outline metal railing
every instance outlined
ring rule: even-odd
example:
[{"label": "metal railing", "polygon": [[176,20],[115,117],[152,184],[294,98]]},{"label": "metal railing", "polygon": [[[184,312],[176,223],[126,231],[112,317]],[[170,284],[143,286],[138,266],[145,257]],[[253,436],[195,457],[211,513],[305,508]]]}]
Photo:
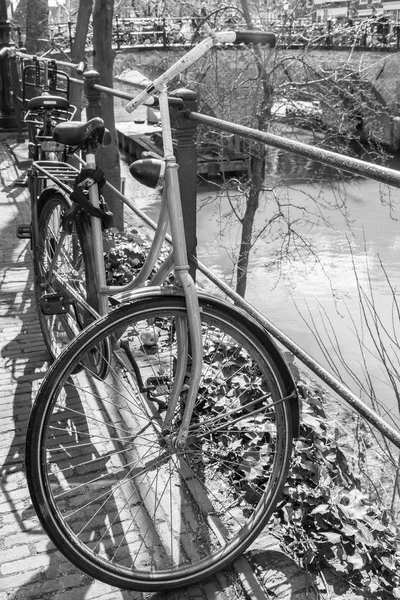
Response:
[{"label": "metal railing", "polygon": [[[320,22],[299,18],[295,18],[291,15],[282,13],[268,18],[268,28],[277,35],[277,45],[281,47],[300,47],[310,44],[314,47],[344,49],[350,47],[364,49],[380,49],[395,51],[400,49],[400,23],[383,16],[359,18],[355,23],[351,18],[335,23],[330,19]],[[199,33],[196,24],[206,17],[197,15],[178,17],[152,16],[140,18],[126,18],[116,15],[113,21],[113,44],[116,49],[127,47],[154,45],[165,47],[190,44],[194,35]],[[72,50],[76,23],[69,21],[50,25],[48,42],[64,49]],[[24,43],[23,31],[19,25],[12,28],[12,36],[16,45],[21,48]],[[234,26],[245,28],[244,19],[239,20],[239,10]],[[87,38],[87,48],[92,47],[92,33],[89,27]],[[212,11],[212,15],[219,11]]]},{"label": "metal railing", "polygon": [[[197,124],[201,124],[300,155],[340,169],[352,174],[372,179],[400,189],[400,172],[382,166],[364,162],[360,160],[279,136],[242,126],[198,113],[195,109],[196,105],[195,93],[189,90],[179,90],[179,96],[185,101],[182,108],[171,107],[171,120],[173,125],[180,182],[185,203],[183,207],[189,253],[196,257],[196,199],[197,173],[193,166],[197,164],[197,157],[195,141]],[[330,373],[304,350],[262,314],[233,290],[196,258],[197,267],[206,277],[237,304],[252,316],[278,341],[382,434],[400,449],[400,433],[385,421],[381,416],[358,397],[341,381]],[[125,94],[100,85],[92,75],[86,81],[86,93],[88,100],[88,106],[99,107],[100,103],[97,96],[102,92],[126,98]]]},{"label": "metal railing", "polygon": [[[334,376],[260,312],[239,295],[196,258],[196,209],[197,167],[196,132],[198,124],[234,134],[238,136],[316,160],[327,165],[398,188],[400,188],[400,172],[386,167],[369,163],[331,151],[311,146],[307,144],[205,115],[197,112],[196,93],[190,90],[178,90],[173,96],[183,99],[183,105],[171,105],[171,123],[173,127],[176,156],[179,167],[179,176],[182,194],[185,200],[182,207],[185,224],[188,250],[197,268],[201,272],[227,296],[254,318],[280,343],[392,443],[400,449],[400,433],[390,425],[376,412],[351,391],[344,383]],[[131,99],[132,95],[100,85],[100,75],[93,70],[84,74],[84,91],[87,101],[87,118],[101,115],[100,93],[127,99]],[[151,227],[155,228],[156,224],[137,208],[131,200],[118,193],[119,197],[141,218]]]}]

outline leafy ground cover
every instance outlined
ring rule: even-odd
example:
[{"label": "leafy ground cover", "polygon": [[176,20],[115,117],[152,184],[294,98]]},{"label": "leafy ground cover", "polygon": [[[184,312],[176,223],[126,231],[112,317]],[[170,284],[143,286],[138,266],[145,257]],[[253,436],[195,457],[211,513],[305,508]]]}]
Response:
[{"label": "leafy ground cover", "polygon": [[[331,414],[333,402],[322,389],[306,378],[298,383],[302,399],[302,419],[300,436],[295,443],[295,451],[283,498],[270,523],[270,530],[279,540],[281,549],[301,568],[310,573],[313,588],[319,580],[317,597],[321,597],[321,590],[328,590],[327,579],[332,575],[345,583],[345,588],[359,595],[352,597],[382,600],[400,598],[400,532],[393,512],[380,502],[380,495],[371,492],[370,479],[364,477],[360,461],[369,459],[359,456],[359,449],[372,446],[367,428],[360,425],[356,417],[349,411],[342,409]],[[141,267],[149,247],[148,239],[133,228],[125,234],[108,234],[110,248],[106,255],[107,283],[117,285],[127,283]],[[387,465],[383,462],[375,468],[383,473]]]},{"label": "leafy ground cover", "polygon": [[[391,512],[379,503],[370,490],[361,473],[353,469],[356,463],[354,451],[359,445],[351,432],[351,425],[356,419],[349,411],[343,410],[340,419],[333,419],[326,413],[326,395],[317,385],[300,383],[303,400],[302,420],[300,438],[296,441],[294,457],[285,490],[285,496],[271,523],[271,530],[278,533],[281,547],[297,564],[325,581],[327,571],[347,583],[346,587],[366,598],[382,599],[400,598],[400,556],[399,529]],[[360,434],[360,428],[356,426],[355,430]],[[364,427],[364,436],[369,435]]]},{"label": "leafy ground cover", "polygon": [[107,231],[105,245],[107,249],[105,256],[106,278],[107,285],[124,285],[130,282],[139,271],[143,264],[148,250],[150,246],[148,239],[140,234],[137,229],[132,228],[126,232]]}]

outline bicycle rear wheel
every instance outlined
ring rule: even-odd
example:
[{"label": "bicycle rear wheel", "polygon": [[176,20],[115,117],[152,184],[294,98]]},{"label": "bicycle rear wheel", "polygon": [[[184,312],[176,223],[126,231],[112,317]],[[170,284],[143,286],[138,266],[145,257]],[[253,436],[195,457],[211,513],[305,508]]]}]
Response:
[{"label": "bicycle rear wheel", "polygon": [[[171,432],[162,431],[162,421],[173,381],[177,354],[176,319],[185,319],[185,305],[182,297],[149,295],[118,308],[83,331],[52,366],[43,382],[32,411],[27,434],[27,477],[34,506],[44,528],[54,543],[69,560],[89,575],[117,587],[138,590],[160,590],[188,585],[204,579],[226,566],[245,550],[269,520],[279,498],[286,479],[292,448],[292,421],[293,383],[275,346],[255,322],[230,305],[209,299],[200,299],[204,356],[203,373],[186,447],[175,448],[173,437],[178,428],[185,400],[185,385]],[[107,378],[101,381],[93,377],[89,367],[74,375],[78,363],[84,364],[87,354],[107,336],[118,338],[122,335],[127,352],[116,349]],[[190,378],[190,352],[186,377]]]},{"label": "bicycle rear wheel", "polygon": [[[69,342],[87,325],[96,317],[79,302],[81,298],[96,311],[98,307],[98,297],[93,287],[94,277],[94,269],[93,256],[89,246],[90,234],[90,222],[84,214],[80,223],[78,215],[72,223],[68,232],[64,231],[63,218],[71,206],[69,202],[62,194],[55,191],[38,202],[38,239],[34,246],[34,267],[35,271],[34,284],[38,317],[46,347],[54,360]],[[104,376],[107,368],[104,356],[109,360],[110,346],[108,340],[103,340],[99,353],[92,352],[92,359],[99,377]]]}]

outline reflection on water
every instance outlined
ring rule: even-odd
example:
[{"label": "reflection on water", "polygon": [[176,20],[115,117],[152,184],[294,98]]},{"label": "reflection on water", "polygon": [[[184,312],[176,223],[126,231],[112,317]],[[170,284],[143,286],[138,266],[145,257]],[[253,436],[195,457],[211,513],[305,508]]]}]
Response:
[{"label": "reflection on water", "polygon": [[[286,186],[265,194],[256,217],[255,228],[260,233],[278,205],[294,221],[299,236],[297,248],[282,261],[276,259],[282,255],[282,228],[280,232],[267,229],[258,239],[250,260],[247,299],[307,352],[332,371],[337,364],[355,393],[359,393],[359,388],[339,364],[335,350],[339,345],[343,363],[351,368],[360,379],[366,380],[365,370],[374,382],[379,401],[392,411],[397,409],[394,395],[387,383],[366,327],[361,319],[360,286],[369,296],[373,292],[373,301],[383,325],[390,330],[397,327],[398,315],[394,314],[392,288],[396,293],[400,288],[399,251],[400,247],[399,204],[399,191],[362,178],[338,182],[335,170],[319,166],[315,162],[278,151],[270,152],[272,173],[285,173]],[[243,196],[233,190],[229,199],[215,192],[215,186],[210,185],[198,191],[198,253],[200,260],[229,283],[233,280],[240,229],[226,217],[232,212],[232,205],[240,212],[243,208]],[[140,189],[131,180],[127,187],[133,186],[138,205],[155,220],[159,207],[159,193],[145,188]],[[397,365],[397,348],[390,342],[389,353]],[[312,253],[306,252],[299,242],[300,236],[309,243]],[[309,173],[320,182],[307,183]],[[363,341],[361,349],[355,331],[356,327]],[[368,308],[372,301],[364,299]],[[368,364],[363,363],[363,354]]]},{"label": "reflection on water", "polygon": [[[313,254],[299,249],[282,262],[275,260],[281,249],[281,240],[271,236],[258,240],[250,262],[247,299],[310,354],[326,367],[333,368],[332,359],[337,362],[334,349],[338,344],[345,364],[350,365],[358,377],[365,379],[365,368],[373,378],[379,398],[388,407],[395,408],[395,396],[381,380],[383,376],[365,325],[360,320],[360,306],[358,284],[368,293],[372,285],[374,302],[384,325],[392,329],[392,310],[393,298],[386,280],[387,275],[395,291],[400,288],[399,254],[400,228],[396,219],[398,215],[398,191],[373,182],[360,179],[346,182],[345,187],[339,182],[326,182],[312,186],[303,183],[284,188],[288,202],[298,207],[291,212],[299,231],[312,245]],[[199,257],[209,266],[216,265],[228,278],[232,273],[234,250],[239,242],[239,229],[226,227],[226,215],[229,209],[227,201],[220,198],[217,203],[204,205],[199,212]],[[268,200],[256,219],[256,229],[261,232],[269,213]],[[354,331],[356,325],[366,347],[361,350]],[[298,212],[315,217],[311,225],[305,219],[301,222]],[[362,365],[362,352],[367,356],[368,366]],[[319,207],[326,223],[317,220]],[[312,201],[309,192],[319,200],[318,206]],[[392,356],[397,354],[397,349],[390,343]],[[218,221],[225,225],[221,236]],[[358,385],[351,388],[358,394]],[[345,380],[349,384],[351,379],[346,375]],[[321,343],[327,347],[324,353]]]},{"label": "reflection on water", "polygon": [[288,153],[278,149],[269,148],[266,165],[267,180],[268,184],[274,183],[278,181],[282,182],[282,173],[284,173],[284,180],[288,182],[305,182],[312,177],[315,180],[330,180],[339,178],[339,172],[335,169],[326,165],[323,165],[309,158],[297,156],[295,162]]}]

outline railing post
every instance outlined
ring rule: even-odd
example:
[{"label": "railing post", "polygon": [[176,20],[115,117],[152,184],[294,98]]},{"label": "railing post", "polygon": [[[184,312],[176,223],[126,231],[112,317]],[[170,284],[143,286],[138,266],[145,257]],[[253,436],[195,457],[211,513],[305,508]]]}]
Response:
[{"label": "railing post", "polygon": [[164,16],[162,19],[162,34],[163,46],[166,47],[167,47],[168,43],[168,41],[166,29],[166,20]]},{"label": "railing post", "polygon": [[331,32],[332,26],[332,22],[330,18],[328,18],[327,23],[327,31],[326,44],[327,46],[331,46],[332,44],[332,37]]},{"label": "railing post", "polygon": [[[0,59],[0,127],[6,129],[14,129],[16,126],[16,117],[12,101],[11,92],[11,86],[9,66],[10,66],[9,58],[8,54],[1,58]],[[0,0],[0,50],[11,45],[11,40],[10,36],[11,28],[10,22],[8,21],[6,0]]]},{"label": "railing post", "polygon": [[73,43],[72,28],[72,24],[69,20],[68,24],[68,28],[69,42],[69,46],[71,53],[72,51]]},{"label": "railing post", "polygon": [[16,119],[17,137],[16,139],[17,143],[23,143],[25,139],[24,129],[26,129],[26,125],[23,120],[23,95],[19,70],[17,62],[17,58],[15,49],[11,49],[9,53],[9,63],[11,82],[11,86]]},{"label": "railing post", "polygon": [[178,89],[168,95],[178,97],[184,101],[184,108],[171,107],[170,112],[175,155],[179,168],[178,172],[181,192],[183,217],[185,229],[187,247],[192,278],[195,278],[195,267],[190,257],[196,257],[197,239],[196,228],[197,170],[197,150],[196,143],[197,127],[196,123],[185,118],[183,112],[186,108],[192,111],[197,111],[197,95],[194,91],[186,89]]},{"label": "railing post", "polygon": [[116,21],[116,34],[117,42],[116,40],[117,46],[118,51],[120,48],[120,43],[119,26],[119,20],[118,15],[115,17]]},{"label": "railing post", "polygon": [[87,120],[88,120],[94,117],[102,117],[101,105],[100,98],[101,92],[93,87],[100,84],[100,76],[98,72],[93,70],[91,70],[84,73],[84,92],[88,103],[86,108]]}]

